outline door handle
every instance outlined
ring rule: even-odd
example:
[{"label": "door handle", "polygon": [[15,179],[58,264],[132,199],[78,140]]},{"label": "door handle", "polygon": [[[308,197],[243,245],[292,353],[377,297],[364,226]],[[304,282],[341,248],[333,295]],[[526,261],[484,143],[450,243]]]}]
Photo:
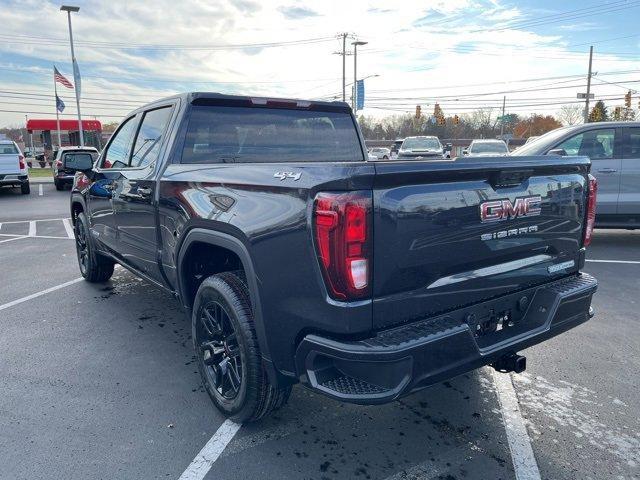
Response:
[{"label": "door handle", "polygon": [[616,173],[617,171],[616,169],[608,168],[605,168],[597,170],[599,173]]},{"label": "door handle", "polygon": [[148,187],[141,187],[136,190],[139,195],[142,196],[146,197],[151,195],[152,191],[152,189]]}]

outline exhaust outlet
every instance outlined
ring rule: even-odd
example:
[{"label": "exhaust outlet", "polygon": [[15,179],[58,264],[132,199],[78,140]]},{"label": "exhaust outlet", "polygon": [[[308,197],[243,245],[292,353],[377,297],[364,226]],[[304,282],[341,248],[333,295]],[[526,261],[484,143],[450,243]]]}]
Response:
[{"label": "exhaust outlet", "polygon": [[526,367],[526,357],[515,353],[509,353],[500,358],[491,365],[495,370],[503,373],[507,373],[511,372],[518,373],[525,371]]}]

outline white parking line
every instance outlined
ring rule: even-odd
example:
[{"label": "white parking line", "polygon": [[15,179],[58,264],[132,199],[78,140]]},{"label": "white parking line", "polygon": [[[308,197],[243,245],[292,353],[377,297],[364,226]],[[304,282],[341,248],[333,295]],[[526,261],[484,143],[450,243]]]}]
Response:
[{"label": "white parking line", "polygon": [[586,262],[597,263],[604,263],[625,264],[640,264],[640,261],[622,260],[609,260],[591,259],[587,259]]},{"label": "white parking line", "polygon": [[38,187],[38,194],[39,196],[43,196],[43,184],[39,184]]},{"label": "white parking line", "polygon": [[0,237],[7,237],[16,238],[14,237],[23,238],[34,238],[55,239],[61,239],[68,240],[73,239],[75,238],[70,238],[67,236],[62,237],[60,236],[35,235],[33,236],[15,234],[0,234]]},{"label": "white parking line", "polygon": [[11,236],[13,237],[4,240],[0,240],[0,243],[4,243],[16,240],[18,240],[23,239],[28,237],[25,236]]},{"label": "white parking line", "polygon": [[53,287],[35,293],[18,299],[7,303],[0,306],[0,311],[1,311],[24,302],[28,301],[41,296],[79,282],[84,278],[80,277],[75,279]]},{"label": "white parking line", "polygon": [[515,475],[517,480],[540,480],[541,478],[539,470],[519,406],[518,401],[513,385],[510,374],[505,374],[492,370],[493,378],[501,408],[501,411],[513,464]]},{"label": "white parking line", "polygon": [[201,450],[191,463],[178,479],[180,480],[202,480],[206,475],[220,455],[239,430],[241,425],[227,419],[218,429],[213,436]]},{"label": "white parking line", "polygon": [[[52,218],[36,219],[33,221],[47,221],[62,220],[65,218],[69,218],[67,217],[58,217],[56,218]],[[19,220],[15,221],[5,221],[1,223],[3,224],[7,224],[26,223],[30,221],[31,220]]]},{"label": "white parking line", "polygon": [[67,236],[71,239],[75,238],[74,237],[74,232],[69,220],[69,219],[64,218],[66,219],[62,219],[62,222],[64,226]]},{"label": "white parking line", "polygon": [[34,221],[29,221],[29,225],[28,236],[31,237],[35,237],[36,233],[36,222]]}]

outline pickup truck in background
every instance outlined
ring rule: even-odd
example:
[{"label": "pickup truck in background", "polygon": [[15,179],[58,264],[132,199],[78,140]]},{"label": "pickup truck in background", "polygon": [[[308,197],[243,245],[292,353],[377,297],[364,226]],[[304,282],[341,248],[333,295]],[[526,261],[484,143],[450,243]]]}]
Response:
[{"label": "pickup truck in background", "polygon": [[178,297],[190,319],[195,352],[203,383],[217,408],[236,422],[255,420],[284,405],[295,382],[338,400],[366,404],[384,403],[486,364],[504,372],[524,370],[525,358],[516,352],[579,325],[592,317],[591,300],[597,286],[595,278],[580,272],[592,234],[597,183],[589,174],[590,162],[587,157],[487,157],[436,161],[366,161],[367,151],[351,108],[345,103],[257,98],[204,93],[188,93],[151,103],[127,115],[94,164],[85,156],[65,168],[78,171],[70,199],[80,271],[89,282],[108,281],[117,263]]},{"label": "pickup truck in background", "polygon": [[26,164],[25,158],[16,143],[10,140],[0,140],[0,187],[4,186],[15,187],[20,187],[22,194],[30,194],[30,186],[28,174],[28,168]]}]

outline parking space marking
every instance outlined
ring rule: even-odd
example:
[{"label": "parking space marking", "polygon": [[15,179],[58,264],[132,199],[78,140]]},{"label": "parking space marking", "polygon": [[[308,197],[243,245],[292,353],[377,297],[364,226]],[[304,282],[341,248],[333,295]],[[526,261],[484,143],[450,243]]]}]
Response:
[{"label": "parking space marking", "polygon": [[[26,223],[30,221],[31,220],[17,220],[13,221],[5,221],[0,224],[0,226],[6,224]],[[47,221],[62,220],[65,218],[70,218],[68,217],[58,217],[56,218],[52,218],[36,219],[33,221]]]},{"label": "parking space marking", "polygon": [[43,184],[39,184],[38,187],[38,194],[39,196],[43,196]]},{"label": "parking space marking", "polygon": [[53,287],[35,293],[1,305],[0,306],[0,311],[4,310],[11,307],[33,299],[52,292],[66,287],[73,284],[77,283],[83,280],[83,276],[75,279]]},{"label": "parking space marking", "polygon": [[500,373],[496,371],[492,371],[493,378],[497,393],[507,437],[515,474],[517,480],[540,480],[541,478],[537,462],[534,455],[530,440],[519,406],[518,401],[513,385],[510,374]]},{"label": "parking space marking", "polygon": [[28,237],[35,237],[36,233],[36,222],[34,221],[29,221],[29,224]]},{"label": "parking space marking", "polygon": [[586,262],[597,263],[604,263],[625,264],[640,264],[640,261],[622,260],[611,260],[591,259],[587,259]]},{"label": "parking space marking", "polygon": [[228,419],[223,422],[213,436],[201,450],[191,463],[179,478],[179,480],[202,480],[206,475],[220,455],[242,426]]},{"label": "parking space marking", "polygon": [[22,236],[18,235],[19,236],[13,236],[10,238],[4,240],[0,240],[0,243],[4,243],[16,240],[27,238],[26,236]]},{"label": "parking space marking", "polygon": [[65,218],[61,220],[63,224],[68,237],[68,238],[72,239],[74,238],[74,234],[73,229],[71,226],[69,219]]}]

